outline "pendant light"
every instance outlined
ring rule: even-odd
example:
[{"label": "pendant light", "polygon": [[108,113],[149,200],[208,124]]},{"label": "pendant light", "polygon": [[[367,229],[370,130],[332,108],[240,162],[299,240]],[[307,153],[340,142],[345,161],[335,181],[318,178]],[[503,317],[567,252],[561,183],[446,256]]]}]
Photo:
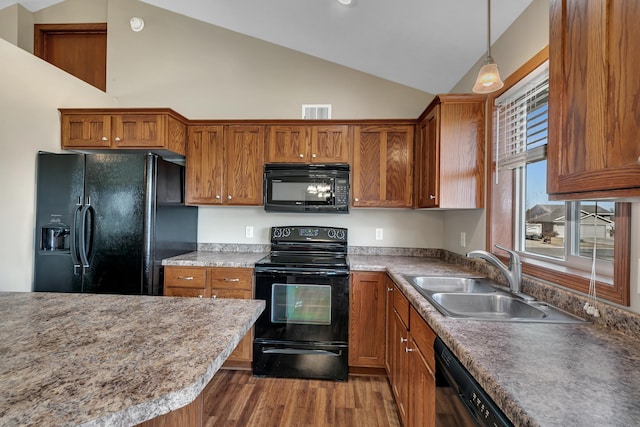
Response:
[{"label": "pendant light", "polygon": [[484,94],[493,92],[498,90],[504,86],[499,74],[498,67],[491,56],[491,39],[490,35],[491,31],[491,0],[487,0],[488,9],[487,18],[488,16],[487,43],[487,56],[479,72],[472,92]]}]

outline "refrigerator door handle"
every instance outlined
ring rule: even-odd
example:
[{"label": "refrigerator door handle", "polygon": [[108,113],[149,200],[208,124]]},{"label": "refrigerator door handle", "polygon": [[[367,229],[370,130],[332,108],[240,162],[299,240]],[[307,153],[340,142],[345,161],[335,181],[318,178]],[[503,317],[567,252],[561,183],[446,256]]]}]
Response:
[{"label": "refrigerator door handle", "polygon": [[87,241],[91,236],[91,230],[87,231],[87,219],[92,207],[90,204],[85,204],[81,210],[80,218],[81,223],[80,232],[80,237],[79,241],[80,245],[80,259],[82,263],[83,273],[90,267],[88,250],[87,245]]},{"label": "refrigerator door handle", "polygon": [[73,215],[73,221],[70,238],[70,251],[73,264],[74,271],[74,275],[77,275],[81,274],[80,268],[82,267],[79,257],[78,252],[78,215],[82,208],[82,204],[78,204],[76,209]]}]

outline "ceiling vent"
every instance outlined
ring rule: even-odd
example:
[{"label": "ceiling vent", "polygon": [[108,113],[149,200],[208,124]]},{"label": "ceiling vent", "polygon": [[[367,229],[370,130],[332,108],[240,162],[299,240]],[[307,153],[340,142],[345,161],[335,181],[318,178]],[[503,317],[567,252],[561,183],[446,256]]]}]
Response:
[{"label": "ceiling vent", "polygon": [[325,119],[331,119],[331,104],[302,104],[302,118],[310,120]]}]

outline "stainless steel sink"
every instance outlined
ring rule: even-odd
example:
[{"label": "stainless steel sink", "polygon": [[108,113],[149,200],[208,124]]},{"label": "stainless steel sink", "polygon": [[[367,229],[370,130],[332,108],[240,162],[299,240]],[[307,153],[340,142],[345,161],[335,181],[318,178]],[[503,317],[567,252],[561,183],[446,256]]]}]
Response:
[{"label": "stainless steel sink", "polygon": [[494,285],[498,285],[498,283],[486,278],[474,277],[441,277],[419,276],[408,276],[414,286],[425,290],[429,292],[442,292],[465,293],[479,293],[496,292]]},{"label": "stainless steel sink", "polygon": [[443,310],[453,317],[464,317],[481,318],[487,320],[505,320],[522,319],[541,320],[547,316],[543,311],[539,310],[520,300],[500,293],[486,294],[452,293],[436,293],[431,296],[433,301],[441,306]]},{"label": "stainless steel sink", "polygon": [[521,294],[513,294],[508,292],[508,288],[488,278],[472,277],[446,277],[418,276],[405,275],[405,278],[437,309],[446,317],[475,320],[522,322],[567,323],[580,323],[586,321],[556,307]]}]

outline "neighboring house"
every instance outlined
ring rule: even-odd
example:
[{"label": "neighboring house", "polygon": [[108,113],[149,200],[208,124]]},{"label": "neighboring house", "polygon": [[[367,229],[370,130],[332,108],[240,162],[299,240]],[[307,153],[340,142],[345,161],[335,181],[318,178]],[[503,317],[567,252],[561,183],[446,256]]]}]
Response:
[{"label": "neighboring house", "polygon": [[[528,238],[538,238],[537,233],[533,230],[540,230],[543,237],[563,236],[566,217],[566,206],[563,202],[562,204],[539,204],[526,211],[527,230],[532,230],[531,236],[527,235]],[[595,235],[597,239],[609,239],[613,236],[615,225],[614,212],[600,206],[595,205],[581,204],[580,217],[580,235],[581,239],[590,239]]]}]

